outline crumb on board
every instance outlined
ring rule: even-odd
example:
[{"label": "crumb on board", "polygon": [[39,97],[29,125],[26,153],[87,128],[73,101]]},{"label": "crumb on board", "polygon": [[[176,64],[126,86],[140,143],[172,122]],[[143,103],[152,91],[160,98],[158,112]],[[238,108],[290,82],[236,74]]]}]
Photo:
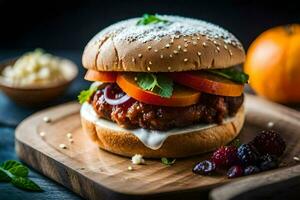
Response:
[{"label": "crumb on board", "polygon": [[128,171],[132,171],[133,169],[133,167],[132,166],[128,166]]},{"label": "crumb on board", "polygon": [[71,139],[73,137],[72,134],[73,133],[68,132],[70,133],[67,133],[66,137],[67,135],[67,138]]},{"label": "crumb on board", "polygon": [[46,133],[42,131],[38,134],[42,137],[43,137],[47,134]]},{"label": "crumb on board", "polygon": [[65,144],[61,144],[60,143],[59,148],[63,149],[67,149],[67,146]]},{"label": "crumb on board", "polygon": [[50,120],[52,119],[47,116],[44,116],[43,119],[44,122],[47,123],[51,123],[52,120]]},{"label": "crumb on board", "polygon": [[143,155],[137,154],[135,154],[132,158],[131,160],[133,164],[138,165],[146,163],[145,162],[145,161],[142,156]]}]

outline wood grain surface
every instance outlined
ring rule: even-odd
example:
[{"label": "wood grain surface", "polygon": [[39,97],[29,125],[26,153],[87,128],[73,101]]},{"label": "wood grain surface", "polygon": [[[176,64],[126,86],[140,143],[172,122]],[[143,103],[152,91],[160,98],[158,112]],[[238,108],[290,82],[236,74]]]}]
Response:
[{"label": "wood grain surface", "polygon": [[[203,155],[184,159],[180,159],[172,166],[166,166],[162,164],[157,160],[146,160],[146,165],[133,166],[133,171],[126,170],[131,164],[130,159],[114,155],[105,151],[99,150],[97,146],[88,139],[81,129],[79,113],[80,105],[76,103],[69,103],[39,112],[28,118],[16,129],[16,151],[20,158],[34,168],[85,198],[90,199],[126,199],[163,198],[172,197],[183,198],[189,196],[196,198],[200,191],[204,191],[229,181],[225,176],[204,176],[194,175],[191,170],[195,163],[206,158],[209,155]],[[252,177],[264,175],[267,176],[279,170],[287,170],[288,168],[297,164],[293,157],[300,154],[300,135],[298,131],[300,128],[300,117],[298,113],[285,107],[274,104],[253,96],[247,94],[246,101],[246,107],[247,113],[245,125],[239,137],[243,142],[247,142],[255,136],[259,130],[266,129],[268,122],[274,122],[273,128],[281,132],[284,138],[288,143],[286,152],[283,156],[283,168],[255,175]],[[72,132],[74,143],[69,143],[66,134]],[[45,123],[42,118],[46,116],[53,120],[51,123]],[[66,144],[67,149],[60,149],[59,144]],[[45,137],[40,137],[39,132],[45,132]],[[245,178],[233,179],[238,180]]]}]

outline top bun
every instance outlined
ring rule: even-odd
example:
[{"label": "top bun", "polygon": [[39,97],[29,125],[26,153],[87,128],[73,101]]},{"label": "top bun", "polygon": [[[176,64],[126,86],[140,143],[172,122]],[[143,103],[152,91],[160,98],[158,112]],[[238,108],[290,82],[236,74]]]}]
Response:
[{"label": "top bun", "polygon": [[168,21],[166,23],[160,22],[155,24],[141,25],[136,24],[142,18],[135,18],[119,22],[108,27],[97,34],[86,46],[82,58],[83,66],[88,69],[93,69],[99,71],[123,71],[146,72],[171,72],[193,70],[227,68],[242,63],[245,58],[245,53],[241,44],[234,35],[220,27],[204,21],[194,19],[175,16],[159,15],[159,18]]}]

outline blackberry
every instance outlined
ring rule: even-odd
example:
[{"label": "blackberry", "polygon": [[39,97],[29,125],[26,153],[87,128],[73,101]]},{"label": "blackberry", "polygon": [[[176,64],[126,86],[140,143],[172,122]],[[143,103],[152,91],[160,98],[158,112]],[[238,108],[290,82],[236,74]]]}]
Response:
[{"label": "blackberry", "polygon": [[204,175],[208,175],[215,171],[216,170],[216,166],[214,162],[207,160],[201,162],[197,164],[196,164],[192,171],[197,174]]},{"label": "blackberry", "polygon": [[278,158],[274,155],[266,154],[262,156],[261,156],[259,160],[259,166],[260,170],[264,171],[276,168],[279,166]]},{"label": "blackberry", "polygon": [[223,146],[221,147],[212,154],[211,160],[215,163],[217,167],[230,167],[235,164],[238,164],[237,149],[235,146]]},{"label": "blackberry", "polygon": [[251,165],[249,166],[247,166],[244,170],[244,175],[249,175],[254,174],[260,172],[260,169],[258,167]]},{"label": "blackberry", "polygon": [[255,137],[251,143],[252,144],[254,145],[261,154],[265,154],[267,153],[269,154],[278,156],[278,157],[282,155],[286,147],[285,141],[283,139],[280,134],[279,134],[273,130],[265,130]]},{"label": "blackberry", "polygon": [[237,152],[237,156],[243,165],[246,166],[250,165],[255,164],[259,157],[259,155],[256,149],[252,145],[248,144],[243,144],[238,148]]},{"label": "blackberry", "polygon": [[227,177],[229,178],[233,178],[242,176],[243,174],[243,168],[241,166],[237,165],[234,165],[236,166],[232,166],[231,169],[230,167],[227,173]]}]

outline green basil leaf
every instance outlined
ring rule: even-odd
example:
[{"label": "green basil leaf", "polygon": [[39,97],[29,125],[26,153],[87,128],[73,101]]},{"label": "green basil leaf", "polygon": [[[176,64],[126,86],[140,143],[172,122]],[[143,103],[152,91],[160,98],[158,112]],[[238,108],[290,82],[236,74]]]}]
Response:
[{"label": "green basil leaf", "polygon": [[165,97],[170,97],[172,96],[173,88],[173,81],[169,78],[160,74],[157,75],[157,80],[159,89],[158,94],[159,92],[160,96]]},{"label": "green basil leaf", "polygon": [[236,139],[232,141],[229,145],[230,146],[234,146],[238,148],[240,145],[241,147],[241,143],[239,139]]},{"label": "green basil leaf", "polygon": [[90,99],[90,98],[94,93],[95,92],[97,91],[97,87],[91,87],[87,90],[85,90],[81,91],[79,95],[78,96],[78,100],[80,104],[82,104]]},{"label": "green basil leaf", "polygon": [[158,74],[156,75],[152,73],[138,73],[137,76],[137,83],[140,88],[151,91],[163,97],[168,98],[172,96],[173,88],[173,81],[169,78],[161,74]]},{"label": "green basil leaf", "polygon": [[11,181],[12,184],[17,187],[25,190],[36,191],[43,191],[36,183],[31,180],[27,178],[21,177],[13,177]]},{"label": "green basil leaf", "polygon": [[161,157],[161,162],[164,164],[169,166],[174,164],[176,160],[177,159],[172,159],[163,157],[162,159]]},{"label": "green basil leaf", "polygon": [[27,177],[29,173],[29,169],[26,167],[22,165],[20,165],[15,167],[14,167],[8,170],[9,172],[15,176],[23,177]]},{"label": "green basil leaf", "polygon": [[243,84],[247,83],[249,79],[249,75],[243,72],[232,68],[227,68],[229,69],[218,69],[206,70],[209,72],[218,75],[222,77],[233,81],[239,83]]},{"label": "green basil leaf", "polygon": [[167,23],[169,21],[167,20],[161,19],[157,14],[153,15],[149,14],[144,14],[140,20],[138,20],[137,25],[145,25],[152,24],[161,23],[159,22],[163,23]]},{"label": "green basil leaf", "polygon": [[20,166],[23,165],[19,162],[14,160],[8,160],[6,161],[0,165],[0,167],[4,169],[4,170],[8,170],[14,167]]},{"label": "green basil leaf", "polygon": [[6,171],[1,168],[0,169],[0,182],[10,182],[11,178],[9,176],[6,172]]}]

